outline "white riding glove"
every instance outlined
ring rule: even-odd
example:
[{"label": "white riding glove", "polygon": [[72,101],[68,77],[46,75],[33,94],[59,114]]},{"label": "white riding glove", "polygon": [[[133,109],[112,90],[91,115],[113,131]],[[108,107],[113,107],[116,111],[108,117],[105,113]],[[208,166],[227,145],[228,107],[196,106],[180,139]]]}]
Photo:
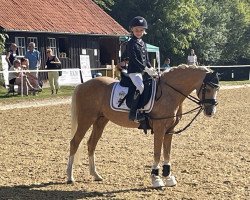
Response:
[{"label": "white riding glove", "polygon": [[156,70],[152,67],[151,68],[145,67],[144,71],[150,75],[150,76],[154,76],[153,77],[158,75]]}]

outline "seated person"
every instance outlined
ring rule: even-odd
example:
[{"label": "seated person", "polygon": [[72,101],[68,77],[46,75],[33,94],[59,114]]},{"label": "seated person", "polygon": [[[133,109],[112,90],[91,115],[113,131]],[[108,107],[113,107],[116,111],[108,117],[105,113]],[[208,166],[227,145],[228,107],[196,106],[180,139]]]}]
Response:
[{"label": "seated person", "polygon": [[[24,72],[25,75],[27,75],[27,77],[31,85],[39,91],[42,91],[42,89],[38,84],[37,86],[38,80],[38,78],[28,71]],[[24,70],[28,70],[29,68],[29,60],[26,58],[21,58],[21,68]]]},{"label": "seated person", "polygon": [[[21,64],[20,60],[14,60],[13,64],[14,65],[10,67],[9,71],[12,71],[9,74],[9,84],[12,85],[18,85],[18,93],[21,94],[21,87],[23,86],[23,93],[24,95],[28,95],[28,92],[31,91],[32,91],[34,95],[37,90],[30,84],[30,83],[27,77],[27,75],[21,73],[22,67],[21,69]],[[22,83],[23,80],[23,84]]]},{"label": "seated person", "polygon": [[163,65],[162,64],[161,68],[163,71],[168,70],[169,72],[170,68],[170,58],[166,58]]}]

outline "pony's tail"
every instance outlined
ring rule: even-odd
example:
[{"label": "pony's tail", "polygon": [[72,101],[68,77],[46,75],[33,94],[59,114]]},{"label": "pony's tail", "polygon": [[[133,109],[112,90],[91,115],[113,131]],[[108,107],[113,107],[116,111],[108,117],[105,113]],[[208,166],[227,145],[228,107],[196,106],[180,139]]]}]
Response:
[{"label": "pony's tail", "polygon": [[[77,107],[76,102],[76,95],[79,89],[79,86],[77,86],[74,91],[72,96],[71,105],[71,137],[73,138],[77,130],[78,126],[78,111],[76,107]],[[81,142],[75,155],[75,159],[74,159],[76,164],[80,163],[80,153],[78,153],[82,151],[82,142]]]},{"label": "pony's tail", "polygon": [[77,120],[78,116],[77,110],[76,107],[76,95],[79,87],[77,86],[74,91],[72,96],[71,105],[71,133],[72,139],[73,137],[76,132],[78,124]]}]

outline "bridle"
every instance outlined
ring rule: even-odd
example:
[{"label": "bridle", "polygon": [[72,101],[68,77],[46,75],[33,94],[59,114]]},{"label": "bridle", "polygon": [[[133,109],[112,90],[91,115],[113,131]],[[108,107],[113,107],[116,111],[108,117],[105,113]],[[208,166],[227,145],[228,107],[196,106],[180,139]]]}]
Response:
[{"label": "bridle", "polygon": [[208,85],[213,88],[219,89],[219,82],[218,73],[214,73],[215,72],[211,73],[207,73],[199,90],[198,95],[198,97],[201,91],[202,95],[202,99],[199,102],[200,105],[209,104],[211,105],[209,106],[215,106],[219,104],[217,102],[216,99],[207,99],[205,98],[206,94],[207,86]]},{"label": "bridle", "polygon": [[[175,91],[179,93],[193,102],[199,105],[198,106],[198,107],[186,112],[179,115],[162,117],[150,117],[151,120],[159,120],[171,118],[180,116],[188,114],[198,110],[198,111],[191,121],[183,128],[180,130],[174,132],[174,134],[178,134],[187,129],[201,112],[204,108],[204,104],[210,104],[205,106],[217,106],[218,104],[216,100],[217,99],[207,99],[205,98],[207,89],[207,85],[208,85],[213,88],[219,89],[219,74],[214,72],[210,72],[208,73],[207,73],[200,88],[198,92],[198,97],[200,93],[202,93],[202,97],[200,101],[200,99],[189,94],[190,95],[185,95],[184,93],[165,82],[164,83]],[[157,87],[157,91],[160,84],[161,78],[160,80],[160,75],[158,80]],[[161,98],[162,94],[162,90],[160,96],[161,97],[156,98],[156,102],[157,101]]]}]

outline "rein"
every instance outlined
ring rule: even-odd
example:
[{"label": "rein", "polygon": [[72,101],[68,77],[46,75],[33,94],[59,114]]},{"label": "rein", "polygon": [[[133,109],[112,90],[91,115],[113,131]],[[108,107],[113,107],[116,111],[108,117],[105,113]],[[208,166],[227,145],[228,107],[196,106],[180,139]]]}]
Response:
[{"label": "rein", "polygon": [[[197,104],[200,105],[201,101],[197,98],[191,95],[188,95],[188,96],[183,93],[172,86],[170,84],[166,83],[165,84],[167,85],[171,88],[177,92],[181,94],[185,97]],[[199,91],[203,90],[202,89],[202,85],[200,89]],[[160,83],[160,78],[159,81]]]},{"label": "rein", "polygon": [[[208,82],[205,78],[199,90],[198,94],[198,96],[201,91],[202,93],[202,100],[199,99],[189,94],[190,95],[186,95],[169,84],[168,83],[164,83],[175,91],[179,93],[193,102],[199,105],[199,106],[191,110],[184,113],[172,116],[163,117],[155,118],[151,118],[150,116],[150,119],[155,120],[159,120],[171,118],[180,116],[188,114],[198,110],[198,111],[191,121],[183,128],[171,134],[178,134],[184,131],[189,127],[202,111],[204,109],[202,106],[202,104],[207,103],[211,103],[209,104],[217,106],[217,102],[213,99],[205,99],[206,85],[212,85],[212,83]],[[157,86],[157,91],[160,84],[160,76],[159,79]],[[161,98],[162,94],[162,89],[160,96],[155,100],[157,101]],[[214,85],[213,85],[214,87],[216,86]]]},{"label": "rein", "polygon": [[[195,103],[199,105],[199,106],[191,110],[181,114],[182,115],[178,115],[163,117],[149,118],[155,120],[159,120],[166,119],[179,116],[188,114],[193,112],[198,109],[202,109],[201,102],[199,99],[191,95],[188,95],[188,96],[183,93],[172,86],[170,84],[166,83],[164,83],[174,90],[190,100]],[[157,84],[158,88],[157,86],[157,90],[160,85],[160,78],[159,76],[159,80]],[[162,89],[161,92],[160,97],[159,97],[155,100],[157,101],[161,98],[162,94]],[[200,89],[199,91],[203,90],[202,89],[202,85]]]}]

